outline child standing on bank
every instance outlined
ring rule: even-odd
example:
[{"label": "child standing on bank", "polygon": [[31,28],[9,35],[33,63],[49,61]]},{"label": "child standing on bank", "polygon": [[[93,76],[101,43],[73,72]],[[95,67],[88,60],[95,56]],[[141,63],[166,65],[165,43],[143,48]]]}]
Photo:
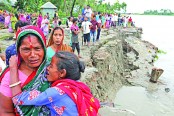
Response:
[{"label": "child standing on bank", "polygon": [[78,22],[77,18],[74,18],[73,21],[73,23],[70,29],[71,29],[72,34],[71,38],[72,44],[72,49],[74,53],[75,49],[76,49],[78,53],[78,57],[81,58],[80,53],[80,47],[78,37],[78,35],[80,31],[77,24]]},{"label": "child standing on bank", "polygon": [[84,38],[84,45],[88,45],[89,48],[90,44],[90,29],[92,24],[90,23],[92,22],[89,22],[87,17],[85,15],[84,20],[84,22],[83,20],[81,27],[82,25],[82,29]]}]

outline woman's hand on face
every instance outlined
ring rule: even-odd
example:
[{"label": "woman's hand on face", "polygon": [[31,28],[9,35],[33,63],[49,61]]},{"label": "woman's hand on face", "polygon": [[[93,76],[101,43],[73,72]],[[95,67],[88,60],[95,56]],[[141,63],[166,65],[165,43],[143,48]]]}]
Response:
[{"label": "woman's hand on face", "polygon": [[13,57],[12,55],[9,61],[9,65],[10,69],[17,69],[18,61],[17,56],[15,54]]}]

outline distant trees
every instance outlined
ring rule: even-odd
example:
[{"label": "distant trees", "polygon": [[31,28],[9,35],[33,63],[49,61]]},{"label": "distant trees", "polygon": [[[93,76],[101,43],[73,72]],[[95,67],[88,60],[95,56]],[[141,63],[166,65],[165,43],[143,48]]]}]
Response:
[{"label": "distant trees", "polygon": [[173,15],[174,13],[169,9],[162,9],[158,10],[148,10],[144,11],[144,14],[153,15]]},{"label": "distant trees", "polygon": [[[122,11],[126,12],[127,4],[125,2],[121,3],[117,0],[116,1],[115,3],[111,5],[110,3],[106,3],[105,0],[17,0],[17,2],[15,4],[14,8],[18,10],[22,10],[26,12],[39,12],[41,6],[45,3],[49,1],[55,5],[58,9],[58,12],[60,17],[64,17],[70,15],[76,16],[81,13],[82,8],[86,5],[90,5],[93,11],[99,11],[105,13],[114,13],[114,12],[122,10]],[[7,10],[11,9],[9,8],[12,6],[8,5],[9,6]],[[13,12],[13,10],[9,10],[11,11]],[[9,1],[11,0],[7,0]]]}]

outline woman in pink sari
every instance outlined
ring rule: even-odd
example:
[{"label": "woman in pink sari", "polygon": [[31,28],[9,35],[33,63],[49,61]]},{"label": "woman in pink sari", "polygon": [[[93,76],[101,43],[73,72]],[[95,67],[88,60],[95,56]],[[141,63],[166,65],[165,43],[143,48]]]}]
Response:
[{"label": "woman in pink sari", "polygon": [[106,28],[109,29],[110,27],[110,15],[107,15],[106,18]]},{"label": "woman in pink sari", "polygon": [[8,28],[10,24],[10,15],[7,13],[5,13],[5,23],[4,24],[5,28]]},{"label": "woman in pink sari", "polygon": [[37,19],[37,27],[41,28],[42,18],[42,14],[40,12],[39,15]]}]

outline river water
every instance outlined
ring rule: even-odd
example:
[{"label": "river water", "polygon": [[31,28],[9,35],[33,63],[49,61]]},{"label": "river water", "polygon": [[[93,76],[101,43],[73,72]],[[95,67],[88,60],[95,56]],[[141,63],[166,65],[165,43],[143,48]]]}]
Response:
[{"label": "river water", "polygon": [[149,83],[149,87],[145,88],[141,87],[129,87],[125,86],[120,89],[116,96],[115,101],[116,107],[120,109],[126,109],[130,110],[136,114],[136,116],[174,116],[174,70],[174,35],[173,37],[174,31],[173,29],[174,25],[174,16],[141,16],[133,15],[132,17],[135,22],[136,26],[141,27],[143,28],[143,32],[142,39],[150,42],[156,46],[161,50],[162,50],[168,53],[159,55],[159,59],[155,62],[154,66],[157,67],[164,69],[164,72],[159,79],[159,82],[156,84]]}]

